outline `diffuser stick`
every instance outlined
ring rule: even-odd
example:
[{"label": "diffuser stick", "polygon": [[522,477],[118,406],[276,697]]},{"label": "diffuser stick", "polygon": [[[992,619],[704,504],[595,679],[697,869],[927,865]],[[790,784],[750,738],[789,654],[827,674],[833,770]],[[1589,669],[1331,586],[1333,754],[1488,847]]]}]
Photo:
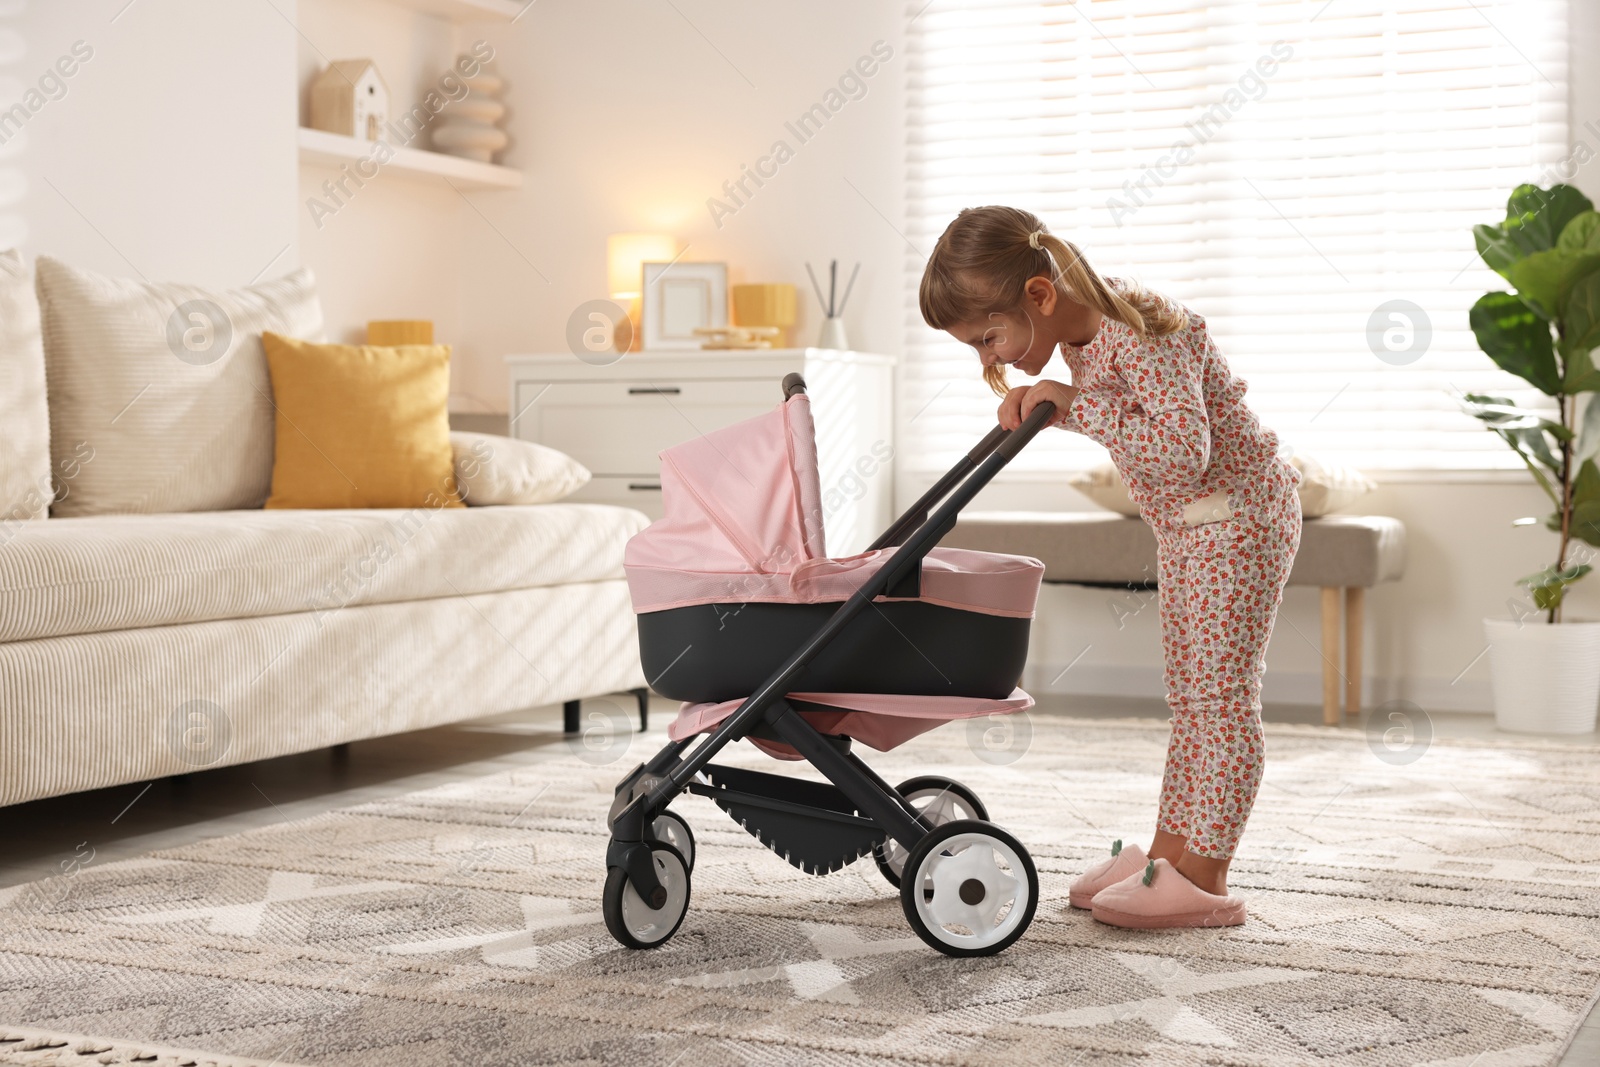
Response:
[{"label": "diffuser stick", "polygon": [[843,294],[840,300],[837,314],[842,315],[853,287],[861,265],[859,260],[853,269]]},{"label": "diffuser stick", "polygon": [[825,304],[817,278],[809,262],[806,262],[806,269],[815,293],[818,298],[820,306]]},{"label": "diffuser stick", "polygon": [[837,259],[830,261],[830,283],[828,309],[828,317],[835,317],[835,297],[837,285]]}]

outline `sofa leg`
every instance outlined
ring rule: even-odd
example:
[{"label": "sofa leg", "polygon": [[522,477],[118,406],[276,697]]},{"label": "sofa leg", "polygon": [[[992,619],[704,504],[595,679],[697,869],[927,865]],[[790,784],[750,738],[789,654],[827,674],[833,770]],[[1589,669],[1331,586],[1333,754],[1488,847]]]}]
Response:
[{"label": "sofa leg", "polygon": [[1325,725],[1334,726],[1339,725],[1341,720],[1340,699],[1340,681],[1338,667],[1340,655],[1340,625],[1341,589],[1337,587],[1322,587],[1321,592],[1321,645],[1323,711]]},{"label": "sofa leg", "polygon": [[1361,704],[1364,607],[1364,589],[1360,587],[1350,587],[1345,590],[1345,713],[1347,721],[1360,720]]},{"label": "sofa leg", "polygon": [[568,734],[576,734],[579,729],[580,700],[569,700],[563,704],[563,731]]},{"label": "sofa leg", "polygon": [[640,715],[640,732],[648,731],[649,705],[649,689],[642,687],[631,690],[637,701]]}]

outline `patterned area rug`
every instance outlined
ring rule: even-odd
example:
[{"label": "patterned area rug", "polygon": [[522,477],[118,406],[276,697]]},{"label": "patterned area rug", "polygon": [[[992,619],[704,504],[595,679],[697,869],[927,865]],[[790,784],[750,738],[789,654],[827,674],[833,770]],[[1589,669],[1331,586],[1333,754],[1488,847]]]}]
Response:
[{"label": "patterned area rug", "polygon": [[[1111,929],[1064,908],[1068,881],[1119,836],[1144,841],[1150,830],[1166,735],[1165,724],[1035,717],[1021,758],[956,723],[871,761],[891,780],[938,771],[966,781],[1034,854],[1045,895],[1030,933],[1000,957],[956,962],[932,952],[906,926],[897,899],[869,859],[820,879],[789,868],[701,797],[677,802],[700,839],[690,912],[676,938],[658,951],[621,950],[600,921],[605,814],[614,781],[661,736],[602,766],[580,749],[518,772],[472,780],[0,891],[0,1060],[29,1063],[139,1062],[393,1064],[964,1064],[1475,1065],[1504,1067],[1556,1063],[1600,987],[1600,765],[1595,748],[1533,743],[1436,743],[1409,765],[1386,761],[1358,734],[1270,725],[1268,777],[1232,880],[1252,910],[1247,925],[1230,930],[1141,933]],[[736,745],[724,761],[774,770],[784,766]]]}]

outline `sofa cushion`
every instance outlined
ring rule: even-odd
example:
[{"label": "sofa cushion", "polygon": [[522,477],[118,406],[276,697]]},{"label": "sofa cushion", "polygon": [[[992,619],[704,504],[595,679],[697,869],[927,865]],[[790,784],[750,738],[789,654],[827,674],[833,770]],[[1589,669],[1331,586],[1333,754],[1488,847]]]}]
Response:
[{"label": "sofa cushion", "polygon": [[346,606],[465,595],[621,578],[624,543],[649,523],[639,511],[610,505],[566,503],[523,507],[386,510],[237,511],[150,516],[97,516],[24,524],[0,553],[0,642],[210,620],[308,612],[330,615]]},{"label": "sofa cushion", "polygon": [[44,359],[41,339],[39,307],[30,270],[16,251],[0,253],[0,429],[0,542],[7,538],[11,523],[45,518],[53,495]]},{"label": "sofa cushion", "polygon": [[453,431],[450,436],[454,454],[455,476],[465,502],[472,506],[550,503],[568,496],[591,481],[591,472],[571,457],[560,451],[538,443],[493,434]]},{"label": "sofa cushion", "polygon": [[63,465],[89,449],[92,453],[51,512],[56,516],[207,511],[260,507],[268,495],[273,459],[273,411],[268,373],[259,335],[264,329],[320,338],[323,323],[311,273],[303,268],[277,280],[225,291],[171,283],[149,283],[81,271],[41,255],[36,266],[49,394],[51,447],[59,480]]},{"label": "sofa cushion", "polygon": [[455,481],[448,414],[451,348],[447,345],[374,346],[315,343],[267,331],[261,337],[271,376],[276,425],[271,494],[264,505],[269,509],[463,507]]}]

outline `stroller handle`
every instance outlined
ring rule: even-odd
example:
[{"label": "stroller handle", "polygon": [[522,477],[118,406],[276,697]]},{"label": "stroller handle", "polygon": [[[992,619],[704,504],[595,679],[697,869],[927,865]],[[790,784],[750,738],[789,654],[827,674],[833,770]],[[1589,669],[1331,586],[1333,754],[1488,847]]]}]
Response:
[{"label": "stroller handle", "polygon": [[794,395],[806,393],[806,385],[802,375],[798,372],[791,372],[782,379],[783,398],[787,400]]},{"label": "stroller handle", "polygon": [[872,550],[901,545],[909,535],[926,521],[930,511],[991,454],[998,452],[1003,456],[1002,464],[1010,461],[1054,417],[1055,405],[1047,401],[1038,404],[1016,431],[1009,431],[997,425],[949,471],[939,479],[868,548]]}]

